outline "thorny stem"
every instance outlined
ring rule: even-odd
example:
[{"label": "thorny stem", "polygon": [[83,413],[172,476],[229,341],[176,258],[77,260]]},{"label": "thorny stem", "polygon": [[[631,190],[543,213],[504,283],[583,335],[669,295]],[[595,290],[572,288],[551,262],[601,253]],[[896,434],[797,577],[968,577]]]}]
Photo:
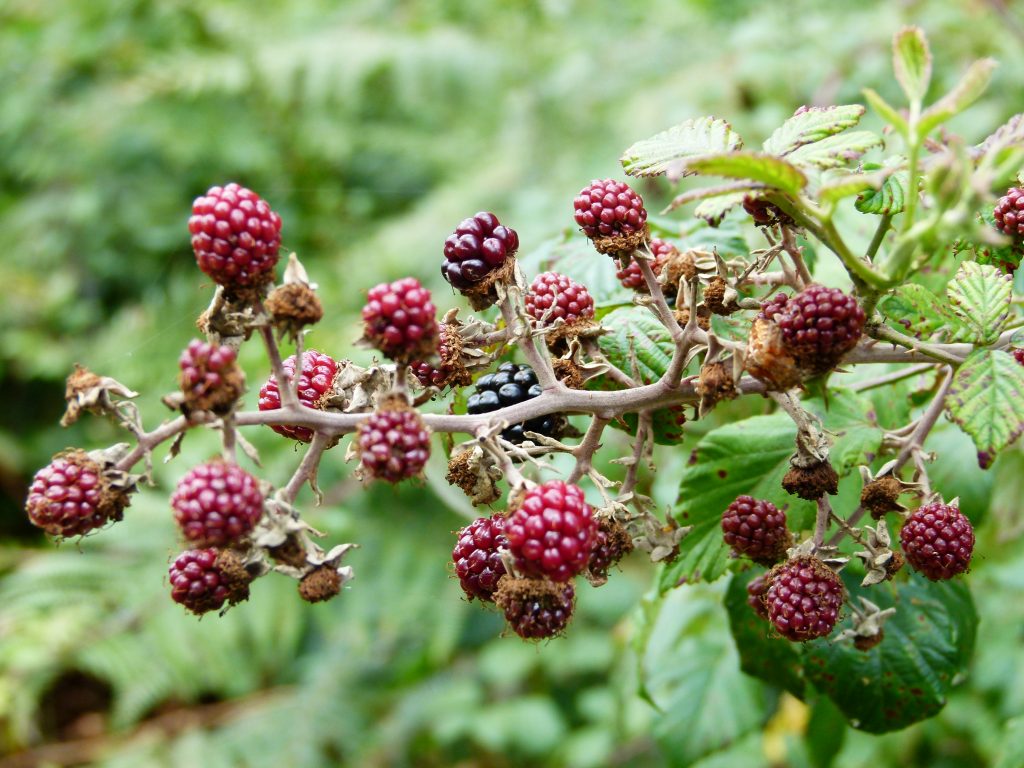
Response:
[{"label": "thorny stem", "polygon": [[538,382],[544,391],[564,389],[563,385],[559,382],[554,373],[552,362],[546,350],[542,351],[538,348],[536,339],[531,336],[529,326],[517,314],[510,292],[506,291],[505,295],[500,303],[500,310],[510,339],[521,338],[522,342],[519,347],[537,376]]},{"label": "thorny stem", "polygon": [[650,251],[645,248],[634,257],[639,265],[652,299],[652,306],[660,321],[669,332],[675,346],[675,351],[669,366],[661,380],[673,388],[679,384],[689,351],[698,338],[705,338],[704,332],[697,326],[696,299],[696,285],[692,287],[691,304],[689,318],[685,327],[680,326],[673,312],[668,306],[666,299],[649,261]]},{"label": "thorny stem", "polygon": [[314,433],[311,443],[302,460],[280,495],[283,502],[289,504],[293,503],[304,483],[314,479],[323,453],[331,444],[331,437],[320,431]]},{"label": "thorny stem", "polygon": [[191,427],[203,422],[191,422],[184,416],[180,416],[163,424],[151,432],[144,432],[137,435],[137,443],[133,449],[117,463],[116,468],[122,471],[128,471],[150,451],[163,442],[185,431]]},{"label": "thorny stem", "polygon": [[600,438],[609,420],[595,415],[583,439],[572,452],[577,461],[567,480],[568,483],[577,483],[592,467],[592,458],[600,446]]},{"label": "thorny stem", "polygon": [[803,285],[795,287],[799,289],[811,284],[813,279],[804,261],[802,251],[797,245],[792,230],[788,227],[782,226],[782,246],[792,261],[797,271],[799,278]]},{"label": "thorny stem", "polygon": [[591,338],[583,339],[583,347],[588,357],[594,362],[608,366],[608,370],[604,374],[605,376],[619,384],[628,388],[633,388],[637,386],[637,382],[631,377],[611,362],[607,358],[601,351],[597,343]]},{"label": "thorny stem", "polygon": [[[289,381],[285,374],[279,348],[273,334],[273,328],[269,325],[261,325],[260,330],[270,363],[272,372],[277,382],[281,401],[283,407],[299,405],[294,389],[289,385]],[[301,361],[297,359],[296,378],[297,380],[302,369]]]},{"label": "thorny stem", "polygon": [[823,495],[817,499],[816,523],[813,538],[813,542],[816,549],[821,547],[824,543],[824,538],[829,525],[830,519],[834,514],[827,496]]},{"label": "thorny stem", "polygon": [[225,461],[232,464],[237,463],[237,434],[232,413],[221,418],[222,440],[222,455]]},{"label": "thorny stem", "polygon": [[954,365],[961,363],[962,359],[946,351],[939,345],[923,342],[913,337],[905,335],[886,325],[879,323],[873,323],[865,326],[865,332],[873,338],[894,343],[940,361]]},{"label": "thorny stem", "polygon": [[622,498],[631,493],[634,489],[638,480],[640,466],[646,453],[647,443],[652,427],[652,415],[650,410],[638,413],[638,424],[631,464],[629,465],[618,496]]}]

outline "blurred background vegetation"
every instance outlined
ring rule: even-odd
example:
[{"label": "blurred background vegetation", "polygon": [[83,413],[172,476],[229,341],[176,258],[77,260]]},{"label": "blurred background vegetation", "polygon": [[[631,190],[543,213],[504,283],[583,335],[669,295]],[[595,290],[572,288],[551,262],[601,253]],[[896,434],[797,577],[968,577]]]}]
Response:
[{"label": "blurred background vegetation", "polygon": [[[335,450],[321,469],[328,503],[308,514],[335,541],[358,540],[353,587],[331,604],[301,604],[289,579],[262,579],[249,604],[199,622],[168,600],[164,575],[177,543],[165,496],[178,475],[216,449],[205,437],[190,436],[179,459],[158,469],[159,488],[141,493],[123,523],[95,538],[55,547],[26,524],[21,508],[30,476],[60,448],[106,446],[121,437],[97,418],[60,430],[64,376],[76,361],[136,388],[149,425],[164,415],[158,397],[175,386],[176,360],[212,290],[194,266],[185,225],[191,199],[213,184],[235,179],[267,198],[283,218],[285,248],[297,251],[319,285],[329,315],[308,343],[337,357],[352,356],[365,288],[411,273],[430,284],[442,308],[461,305],[438,275],[440,245],[461,218],[486,208],[517,229],[526,253],[570,229],[572,196],[592,177],[621,174],[616,160],[625,146],[687,117],[715,113],[758,140],[800,105],[857,101],[864,85],[894,98],[888,41],[902,23],[922,24],[937,55],[937,93],[973,58],[990,54],[1001,62],[989,99],[952,126],[973,140],[982,137],[1024,103],[1024,14],[995,0],[774,4],[749,0],[511,0],[507,2],[268,0],[4,0],[0,7],[0,229],[6,236],[0,274],[0,751],[0,767],[93,764],[107,766],[682,766],[982,766],[998,758],[1006,721],[1023,712],[1024,554],[1015,552],[1023,459],[1011,452],[986,474],[975,469],[959,433],[939,430],[931,445],[943,451],[937,473],[985,518],[972,585],[982,617],[978,655],[969,677],[938,718],[884,738],[845,729],[826,705],[808,707],[740,673],[717,586],[679,588],[654,616],[643,601],[654,572],[637,561],[599,591],[581,590],[580,612],[567,638],[536,646],[500,636],[499,617],[465,603],[446,567],[453,531],[473,512],[444,482],[441,457],[419,487],[360,489]],[[638,666],[673,664],[681,694],[660,709],[638,693]],[[280,484],[298,459],[294,447],[266,430],[249,435],[263,454],[265,478]],[[686,459],[687,442],[662,450],[652,492],[664,505],[674,501],[673,469]],[[259,348],[242,357],[253,391],[267,374]],[[671,192],[651,185],[642,191],[657,204]]]}]

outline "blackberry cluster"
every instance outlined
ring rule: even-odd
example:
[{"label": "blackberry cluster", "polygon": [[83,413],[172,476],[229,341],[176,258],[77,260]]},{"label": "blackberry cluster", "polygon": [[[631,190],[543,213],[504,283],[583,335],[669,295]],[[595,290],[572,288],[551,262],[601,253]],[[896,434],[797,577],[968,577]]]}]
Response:
[{"label": "blackberry cluster", "polygon": [[550,326],[559,320],[569,323],[592,319],[594,315],[594,301],[585,287],[565,275],[549,271],[538,275],[533,281],[525,297],[526,312],[541,326]]},{"label": "blackberry cluster", "polygon": [[475,216],[463,220],[452,235],[447,238],[444,245],[445,260],[441,268],[441,272],[446,281],[459,290],[467,289],[482,281],[490,274],[501,268],[509,257],[515,255],[519,244],[518,236],[514,229],[503,226],[492,212],[479,212]]},{"label": "blackberry cluster", "polygon": [[845,589],[839,576],[818,559],[813,557],[802,557],[776,566],[766,577],[768,588],[763,598],[770,621],[781,635],[794,642],[801,642],[830,635],[839,619],[839,614],[845,595]]},{"label": "blackberry cluster", "polygon": [[[474,415],[490,412],[526,401],[541,395],[542,391],[534,371],[528,364],[502,363],[495,373],[483,375],[476,383],[475,391],[467,400],[467,412]],[[502,432],[502,437],[510,442],[517,444],[522,443],[526,438],[523,432],[531,431],[548,436],[556,437],[557,423],[556,416],[548,415],[510,426]]]},{"label": "blackberry cluster", "polygon": [[936,502],[923,505],[908,516],[900,532],[901,546],[911,567],[929,579],[935,581],[949,579],[968,570],[973,552],[975,538],[971,522],[957,507]]},{"label": "blackberry cluster", "polygon": [[261,284],[270,281],[278,258],[280,242],[281,219],[256,193],[235,183],[230,183],[222,187],[216,185],[194,201],[188,225],[193,249],[200,269],[220,285],[235,287]]},{"label": "blackberry cluster", "polygon": [[194,468],[180,480],[170,500],[175,518],[187,541],[200,547],[223,546],[238,540],[253,529],[263,513],[263,496],[257,480],[239,466],[219,461],[214,461]]},{"label": "blackberry cluster", "polygon": [[587,237],[591,239],[621,235],[631,235],[643,229],[647,219],[647,213],[641,197],[625,183],[610,179],[593,181],[578,194],[574,201],[574,217],[576,222]]},{"label": "blackberry cluster", "polygon": [[236,362],[237,354],[233,348],[193,339],[179,357],[180,376],[179,381],[187,405],[197,410],[210,410],[219,413],[228,411],[242,394],[244,377]]},{"label": "blackberry cluster", "polygon": [[725,541],[736,554],[745,556],[760,564],[771,565],[783,558],[790,543],[790,535],[786,525],[786,514],[769,501],[756,499],[747,495],[741,495],[729,505],[722,516],[721,524]]},{"label": "blackberry cluster", "polygon": [[[321,410],[325,408],[333,392],[333,385],[339,369],[338,363],[328,355],[311,349],[303,353],[302,369],[298,380],[298,397],[300,404],[306,407]],[[281,406],[280,391],[276,377],[272,375],[260,390],[258,404],[259,411],[278,410]],[[312,442],[313,431],[306,427],[285,425],[274,425],[270,428],[279,434],[303,442]],[[295,377],[295,355],[284,360],[282,366],[289,383]]]},{"label": "blackberry cluster", "polygon": [[359,447],[361,465],[372,477],[394,483],[420,475],[428,459],[430,452],[430,434],[418,413],[404,405],[393,407],[385,407],[372,414],[359,425],[356,439]]},{"label": "blackberry cluster", "polygon": [[438,331],[435,306],[432,301],[430,292],[415,278],[408,277],[389,283],[381,283],[368,291],[368,300],[362,311],[365,338],[376,348],[388,357],[400,363],[409,363],[433,353],[436,349]]},{"label": "blackberry cluster", "polygon": [[101,527],[111,520],[120,520],[123,509],[127,504],[127,496],[113,491],[104,478],[101,467],[81,451],[72,451],[54,458],[51,463],[37,472],[30,486],[25,507],[31,523],[51,535],[65,537],[83,535]]},{"label": "blackberry cluster", "polygon": [[792,297],[780,293],[764,304],[758,318],[770,321],[779,327],[785,348],[800,367],[810,372],[821,373],[831,369],[845,354],[855,347],[861,336],[866,316],[856,299],[840,290],[814,284]]},{"label": "blackberry cluster", "polygon": [[996,228],[1017,241],[1024,239],[1024,188],[1012,187],[997,201],[993,211]]},{"label": "blackberry cluster", "polygon": [[499,513],[489,517],[480,517],[458,532],[458,539],[452,554],[455,570],[463,590],[469,600],[476,598],[486,602],[493,602],[493,595],[498,585],[498,581],[506,572],[498,550],[509,545],[503,533],[506,518]]},{"label": "blackberry cluster", "polygon": [[556,582],[566,582],[586,568],[598,536],[598,525],[580,487],[558,480],[551,480],[527,491],[516,509],[512,511],[505,525],[504,532],[517,567],[525,574],[533,576],[545,576]]},{"label": "blackberry cluster", "polygon": [[[630,258],[625,266],[619,266],[616,273],[616,277],[625,288],[645,293],[649,292],[639,264],[635,259]],[[653,257],[651,266],[655,276],[659,276],[664,268],[669,257],[679,251],[670,242],[657,238],[651,238],[649,248]],[[665,297],[671,300],[675,299],[675,291],[668,291],[671,295]]]},{"label": "blackberry cluster", "polygon": [[500,580],[499,587],[494,596],[494,600],[503,611],[506,621],[515,633],[525,639],[544,639],[557,636],[566,628],[573,614],[575,593],[572,583],[557,583],[544,579],[514,579],[506,575]]}]

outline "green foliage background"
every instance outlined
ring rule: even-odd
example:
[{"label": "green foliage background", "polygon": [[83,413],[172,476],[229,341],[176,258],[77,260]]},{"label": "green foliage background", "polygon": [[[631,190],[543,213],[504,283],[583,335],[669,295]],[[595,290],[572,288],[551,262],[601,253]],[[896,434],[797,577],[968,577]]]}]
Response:
[{"label": "green foliage background", "polygon": [[[805,706],[743,674],[722,606],[725,584],[678,588],[664,601],[644,600],[657,575],[638,561],[600,590],[581,590],[580,614],[567,638],[536,647],[501,637],[498,617],[465,603],[445,567],[452,533],[473,512],[444,482],[440,458],[420,487],[360,489],[334,451],[320,474],[330,502],[309,516],[336,541],[358,540],[353,587],[332,604],[306,607],[285,578],[257,583],[252,600],[221,619],[193,620],[166,599],[163,577],[176,543],[165,494],[178,475],[215,449],[205,438],[190,435],[178,460],[157,470],[162,487],[141,494],[123,523],[97,537],[56,548],[29,528],[20,509],[32,473],[66,445],[104,446],[120,436],[91,417],[67,431],[59,429],[64,376],[76,360],[137,388],[148,423],[164,415],[158,397],[175,386],[176,360],[211,292],[192,260],[185,223],[191,199],[212,184],[237,179],[265,196],[283,216],[285,247],[297,251],[321,288],[328,316],[308,342],[337,356],[368,357],[351,348],[366,287],[410,273],[429,283],[442,307],[459,306],[437,273],[441,242],[462,217],[490,209],[517,229],[527,252],[570,227],[570,199],[589,178],[621,174],[616,158],[628,144],[691,116],[727,116],[744,136],[764,136],[802,103],[855,103],[864,85],[896,100],[889,59],[890,35],[905,22],[923,25],[937,54],[936,92],[947,89],[967,60],[991,54],[1001,62],[989,98],[951,126],[975,141],[1018,109],[1024,97],[1024,17],[995,0],[774,4],[741,0],[434,2],[281,0],[5,0],[0,11],[0,229],[5,234],[0,273],[0,722],[0,765],[223,766],[722,766],[929,766],[1020,765],[1024,615],[1020,496],[1024,455],[1009,451],[985,474],[975,468],[969,441],[953,429],[938,430],[929,445],[940,454],[934,479],[976,514],[983,556],[969,579],[981,616],[978,652],[969,676],[936,719],[880,738],[847,729],[827,701]],[[663,504],[673,503],[694,435],[677,448],[663,448],[649,490]],[[280,484],[298,459],[291,445],[257,430],[267,478]],[[258,348],[242,356],[253,386],[266,375]],[[710,424],[756,413],[763,405],[749,402],[721,411]],[[657,204],[670,190],[650,184],[641,191]]]}]

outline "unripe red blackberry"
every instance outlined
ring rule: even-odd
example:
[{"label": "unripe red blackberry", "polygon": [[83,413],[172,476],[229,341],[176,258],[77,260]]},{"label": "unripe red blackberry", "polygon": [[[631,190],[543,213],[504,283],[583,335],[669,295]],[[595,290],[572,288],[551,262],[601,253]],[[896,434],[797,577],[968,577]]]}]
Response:
[{"label": "unripe red blackberry", "polygon": [[239,466],[221,461],[214,461],[195,467],[180,480],[170,500],[176,520],[188,542],[200,547],[223,546],[240,539],[253,529],[263,513],[263,495],[257,480]]},{"label": "unripe red blackberry", "polygon": [[608,571],[633,549],[632,539],[628,532],[622,524],[610,518],[602,517],[598,522],[598,529],[587,567],[592,584],[597,585],[601,584],[607,579]]},{"label": "unripe red blackberry", "polygon": [[[506,407],[540,396],[542,392],[534,371],[528,364],[502,363],[495,373],[482,376],[476,383],[474,394],[470,395],[467,402],[467,413],[474,415],[491,412]],[[502,431],[502,438],[518,445],[526,439],[524,432],[529,431],[553,437],[558,433],[558,417],[549,414],[520,424],[514,424]]]},{"label": "unripe red blackberry", "polygon": [[1018,348],[1011,351],[1017,363],[1024,366],[1024,348]]},{"label": "unripe red blackberry", "polygon": [[192,238],[191,242],[200,269],[219,284],[229,287],[258,285],[271,280],[278,257],[280,242],[281,219],[256,193],[235,183],[229,183],[223,187],[215,186],[194,201],[188,225]]},{"label": "unripe red blackberry", "polygon": [[437,366],[431,362],[420,360],[411,363],[410,369],[424,387],[433,386],[441,389],[447,386],[457,387],[469,385],[473,380],[462,357],[463,340],[456,325],[445,323],[440,323],[438,333],[437,356],[439,360]]},{"label": "unripe red blackberry", "polygon": [[1016,187],[1011,187],[997,202],[993,210],[996,228],[1016,240],[1024,239],[1024,188]]},{"label": "unripe red blackberry", "polygon": [[748,594],[747,603],[758,617],[765,620],[769,619],[765,598],[768,588],[766,581],[766,574],[761,574],[748,582],[746,589]]},{"label": "unripe red blackberry", "polygon": [[[303,353],[303,361],[298,383],[298,398],[301,405],[314,409],[323,410],[333,395],[333,386],[339,370],[339,364],[328,355],[311,349]],[[276,410],[281,407],[280,390],[275,376],[271,375],[259,392],[258,407],[260,411]],[[312,439],[313,431],[306,427],[283,425],[274,425],[270,428],[280,434],[308,444]],[[295,375],[295,356],[293,355],[283,361],[282,367],[289,384]]]},{"label": "unripe red blackberry", "polygon": [[506,620],[514,632],[524,639],[542,639],[557,636],[563,631],[572,617],[575,593],[572,583],[556,583],[546,579],[516,579],[506,575],[500,579],[498,589],[494,595],[494,601],[503,611]]},{"label": "unripe red blackberry", "polygon": [[[649,292],[639,264],[635,259],[630,258],[626,265],[617,267],[616,276],[625,288],[645,293]],[[664,240],[657,238],[651,238],[649,246],[653,259],[651,263],[652,271],[656,277],[660,275],[671,255],[679,253],[674,245]],[[674,291],[669,292],[673,294],[670,298],[674,298]]]},{"label": "unripe red blackberry", "polygon": [[722,516],[721,524],[725,541],[737,555],[745,556],[760,564],[771,565],[783,558],[792,539],[786,525],[786,514],[769,501],[756,499],[747,495],[741,495],[728,506]]},{"label": "unripe red blackberry", "polygon": [[428,356],[435,351],[438,341],[438,327],[436,319],[436,309],[431,299],[431,294],[416,278],[408,277],[389,283],[381,283],[368,291],[368,300],[362,311],[365,339],[383,354],[399,363],[409,363]]},{"label": "unripe red blackberry", "polygon": [[384,402],[381,408],[359,424],[356,440],[360,454],[361,467],[371,477],[394,483],[420,475],[430,455],[430,433],[417,412],[400,400]]},{"label": "unripe red blackberry", "polygon": [[975,542],[975,538],[971,522],[957,507],[939,502],[933,502],[924,505],[908,516],[900,532],[900,542],[907,561],[914,569],[929,579],[935,581],[949,579],[968,570]]},{"label": "unripe red blackberry", "polygon": [[489,517],[480,517],[458,532],[458,540],[453,550],[452,559],[455,565],[455,572],[468,599],[478,598],[483,601],[493,602],[493,594],[497,588],[499,580],[506,572],[498,550],[508,546],[507,540],[503,533],[506,518],[499,513]]},{"label": "unripe red blackberry", "polygon": [[801,557],[776,566],[766,577],[768,587],[764,600],[769,619],[779,633],[791,641],[800,642],[826,636],[831,633],[839,619],[839,614],[845,595],[845,589],[839,576],[816,557]]},{"label": "unripe red blackberry", "polygon": [[54,457],[51,463],[37,472],[30,486],[25,506],[30,522],[53,536],[66,537],[83,535],[101,527],[111,520],[121,521],[124,507],[128,505],[128,496],[126,491],[113,488],[104,476],[102,468],[83,451],[73,450]]},{"label": "unripe red blackberry", "polygon": [[783,345],[799,367],[813,374],[819,374],[831,369],[848,352],[855,347],[861,336],[866,316],[856,299],[840,290],[813,284],[791,297],[781,293],[764,303],[759,318],[773,322],[780,330]]},{"label": "unripe red blackberry", "polygon": [[551,480],[529,490],[524,494],[518,507],[512,511],[505,526],[505,534],[517,566],[525,575],[546,576],[557,582],[567,581],[585,569],[597,538],[598,525],[580,487],[557,480]]},{"label": "unripe red blackberry", "polygon": [[463,220],[452,235],[447,238],[444,245],[445,260],[441,268],[441,272],[446,281],[459,290],[468,289],[484,280],[487,276],[501,268],[517,251],[519,242],[516,230],[501,225],[497,217],[491,212],[479,212],[475,216]]},{"label": "unripe red blackberry", "polygon": [[236,361],[237,353],[233,348],[193,339],[179,357],[179,383],[185,399],[185,407],[189,410],[212,411],[216,413],[224,413],[230,410],[242,394],[244,387],[244,376]]},{"label": "unripe red blackberry", "polygon": [[632,235],[644,229],[647,217],[642,198],[626,184],[612,179],[593,181],[578,194],[574,201],[575,220],[587,237],[593,239],[621,235]]},{"label": "unripe red blackberry", "polygon": [[248,578],[236,557],[228,552],[218,553],[217,549],[207,548],[182,552],[169,567],[169,578],[172,599],[197,615],[220,609],[227,601],[232,605],[248,598]]},{"label": "unripe red blackberry", "polygon": [[554,272],[543,272],[535,278],[525,296],[526,312],[541,326],[550,326],[560,319],[569,324],[581,320],[591,320],[594,316],[594,301],[585,287],[565,275]]}]

